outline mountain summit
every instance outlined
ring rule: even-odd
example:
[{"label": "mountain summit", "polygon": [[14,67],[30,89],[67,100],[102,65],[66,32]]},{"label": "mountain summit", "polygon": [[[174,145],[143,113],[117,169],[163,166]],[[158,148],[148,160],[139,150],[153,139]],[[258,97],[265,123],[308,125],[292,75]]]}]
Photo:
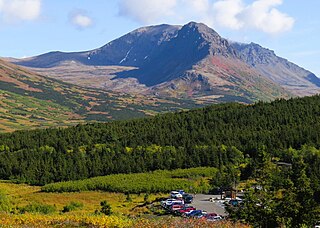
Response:
[{"label": "mountain summit", "polygon": [[[306,70],[283,58],[279,57],[272,51],[254,43],[246,44],[231,42],[220,36],[216,31],[202,23],[191,22],[183,26],[161,25],[139,28],[101,47],[91,51],[67,53],[59,52],[53,52],[23,60],[17,60],[17,64],[30,67],[39,72],[47,72],[48,76],[66,75],[61,78],[67,81],[71,78],[74,83],[82,85],[83,81],[77,78],[82,66],[86,68],[91,67],[90,74],[86,75],[88,81],[89,77],[101,77],[101,70],[98,74],[95,67],[108,67],[104,75],[108,75],[102,84],[90,84],[89,86],[125,92],[142,93],[152,93],[159,96],[186,97],[197,99],[214,99],[218,101],[240,101],[249,103],[258,100],[270,100],[281,97],[303,96],[320,93],[320,80],[311,72]],[[77,63],[77,74],[70,70]],[[129,87],[138,89],[122,90]]]}]

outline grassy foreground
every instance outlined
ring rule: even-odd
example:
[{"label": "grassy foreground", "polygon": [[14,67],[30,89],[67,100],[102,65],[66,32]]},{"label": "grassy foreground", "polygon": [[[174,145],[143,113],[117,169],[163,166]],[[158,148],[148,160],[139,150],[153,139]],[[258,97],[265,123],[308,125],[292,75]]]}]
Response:
[{"label": "grassy foreground", "polygon": [[[74,193],[49,193],[41,192],[40,187],[21,184],[16,184],[5,181],[0,181],[0,190],[6,198],[10,206],[10,212],[0,212],[0,227],[120,227],[164,227],[217,227],[226,228],[237,227],[242,228],[247,226],[240,224],[236,224],[226,221],[217,223],[207,222],[203,220],[193,220],[167,216],[154,216],[148,207],[143,206],[145,203],[145,195],[141,194],[130,194],[130,199],[129,201],[124,193],[112,193],[96,191],[90,191]],[[55,211],[45,214],[38,212],[27,212],[22,214],[19,208],[25,208],[29,205],[37,205],[35,204],[49,206],[55,208]],[[113,214],[109,216],[99,213],[94,212],[100,209],[100,202],[106,200],[111,206]],[[65,213],[63,213],[64,207],[72,202],[77,202],[83,206],[76,210]],[[147,201],[151,201],[166,196],[164,194],[150,194]],[[2,204],[3,197],[0,201],[0,209]]]},{"label": "grassy foreground", "polygon": [[[77,202],[82,204],[83,206],[76,211],[69,212],[68,214],[93,214],[96,210],[100,210],[100,202],[106,200],[110,204],[114,214],[120,215],[124,214],[129,215],[136,215],[140,213],[142,209],[135,210],[136,206],[139,205],[144,204],[144,195],[132,194],[130,196],[130,200],[126,200],[126,195],[122,193],[115,193],[96,191],[90,191],[71,193],[49,193],[41,192],[41,188],[37,186],[31,186],[23,184],[15,184],[7,182],[0,182],[0,190],[2,190],[10,200],[13,209],[24,207],[30,204],[36,204],[53,206],[57,214],[58,214],[62,211],[64,207],[72,202]],[[153,194],[148,197],[150,201],[166,196],[162,194]]]},{"label": "grassy foreground", "polygon": [[48,227],[117,227],[121,228],[128,227],[138,228],[145,227],[143,228],[163,227],[161,228],[189,227],[228,228],[246,228],[250,226],[241,224],[237,224],[226,221],[222,222],[208,222],[204,220],[194,219],[169,218],[161,219],[133,219],[122,217],[117,216],[113,216],[73,215],[52,215],[54,216],[29,214],[25,215],[18,215],[0,214],[0,225],[5,227],[14,226]]}]

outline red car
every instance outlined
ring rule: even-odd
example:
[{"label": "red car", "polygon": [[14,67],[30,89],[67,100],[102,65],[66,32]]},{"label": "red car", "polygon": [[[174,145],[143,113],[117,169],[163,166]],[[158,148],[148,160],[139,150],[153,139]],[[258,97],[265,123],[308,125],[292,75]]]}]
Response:
[{"label": "red car", "polygon": [[211,217],[218,216],[218,214],[214,213],[209,213],[204,216],[206,217]]},{"label": "red car", "polygon": [[184,205],[183,205],[175,204],[177,205],[172,205],[170,208],[171,211],[178,211],[184,208]]},{"label": "red car", "polygon": [[177,211],[178,212],[181,214],[183,214],[189,212],[193,210],[196,210],[196,208],[191,206],[187,207],[185,207]]}]

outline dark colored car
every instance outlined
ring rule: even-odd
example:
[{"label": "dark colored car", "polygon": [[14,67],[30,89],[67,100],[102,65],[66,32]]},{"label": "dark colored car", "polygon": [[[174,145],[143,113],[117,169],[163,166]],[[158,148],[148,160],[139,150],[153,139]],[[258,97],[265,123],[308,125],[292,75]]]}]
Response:
[{"label": "dark colored car", "polygon": [[229,204],[230,205],[231,205],[235,207],[238,206],[243,202],[241,201],[236,199],[232,199],[228,202]]},{"label": "dark colored car", "polygon": [[185,214],[187,215],[185,216],[190,217],[196,217],[203,216],[203,211],[201,210],[194,210],[190,212]]},{"label": "dark colored car", "polygon": [[188,204],[192,203],[193,199],[193,196],[189,194],[183,194],[183,199],[186,204]]}]

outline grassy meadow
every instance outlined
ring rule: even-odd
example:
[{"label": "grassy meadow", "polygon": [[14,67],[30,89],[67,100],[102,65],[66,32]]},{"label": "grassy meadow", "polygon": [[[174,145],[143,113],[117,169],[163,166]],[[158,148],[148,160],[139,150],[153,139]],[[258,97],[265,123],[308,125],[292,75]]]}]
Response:
[{"label": "grassy meadow", "polygon": [[[153,212],[160,214],[162,213],[160,207],[152,209],[151,203],[146,203],[146,194],[130,194],[130,200],[124,193],[113,193],[98,191],[91,191],[72,193],[49,193],[41,192],[41,188],[37,186],[31,186],[24,184],[17,184],[6,181],[0,181],[0,209],[5,197],[9,203],[11,208],[11,212],[0,212],[0,227],[18,227],[22,226],[31,227],[117,227],[184,227],[216,227],[223,228],[240,227],[249,227],[242,224],[237,224],[227,221],[214,223],[203,220],[195,219],[188,219],[177,217],[173,217],[166,215],[160,216],[156,216]],[[55,210],[49,213],[39,212],[27,212],[21,213],[21,208],[27,208],[29,205],[35,205],[52,206]],[[100,202],[105,200],[108,202],[112,209],[112,215],[107,216],[99,212],[101,207]],[[82,207],[69,212],[63,212],[65,206],[73,202],[83,205]],[[154,201],[158,198],[166,197],[168,194],[158,193],[160,194],[152,194],[148,195],[148,202]]]}]

